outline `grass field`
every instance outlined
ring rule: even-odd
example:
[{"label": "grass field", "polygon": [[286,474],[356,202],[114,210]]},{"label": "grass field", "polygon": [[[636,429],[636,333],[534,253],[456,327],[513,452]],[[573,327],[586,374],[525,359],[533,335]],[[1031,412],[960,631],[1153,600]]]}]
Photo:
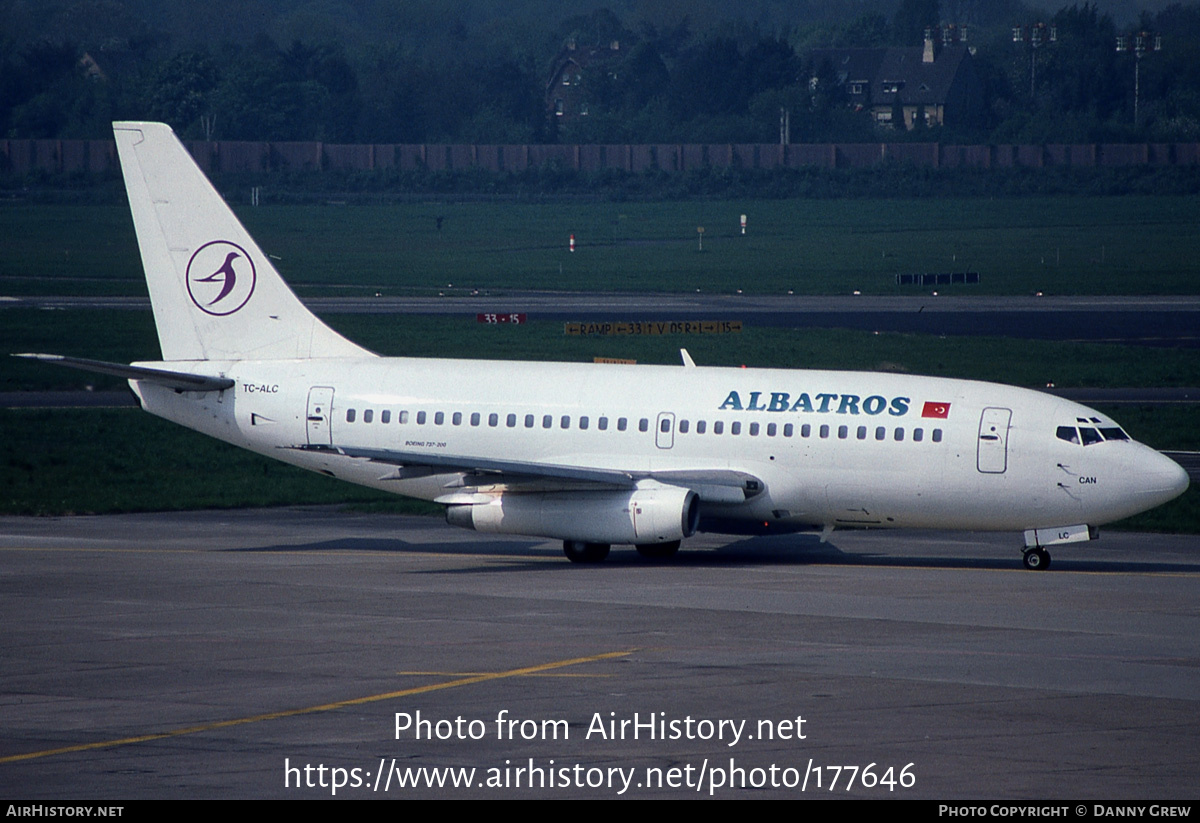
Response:
[{"label": "grass field", "polygon": [[[533,320],[521,326],[479,324],[470,316],[403,316],[355,314],[324,317],[339,332],[383,355],[464,357],[488,359],[545,359],[582,362],[598,357],[633,359],[640,363],[679,364],[679,348],[687,347],[697,363],[708,365],[896,371],[992,381],[1037,388],[1051,382],[1062,387],[1200,386],[1200,353],[1186,349],[1159,349],[1101,344],[971,337],[947,337],[816,329],[785,329],[748,326],[738,335],[580,337],[563,335],[563,323]],[[42,351],[120,362],[158,359],[159,349],[150,312],[127,311],[0,309],[0,352]],[[122,380],[3,356],[0,360],[0,391],[125,387]]]},{"label": "grass field", "polygon": [[[458,288],[540,288],[839,293],[856,288],[873,293],[905,293],[892,282],[895,272],[976,270],[984,277],[980,287],[956,287],[962,293],[1196,293],[1200,266],[1197,198],[1060,198],[995,200],[897,200],[546,204],[425,203],[395,206],[279,206],[239,209],[251,230],[302,294],[434,291],[451,283]],[[1196,352],[1057,342],[758,328],[727,336],[566,338],[559,323],[536,321],[524,326],[484,326],[467,317],[327,316],[333,327],[381,354],[584,361],[597,356],[631,358],[643,363],[677,363],[683,345],[700,364],[792,368],[874,369],[981,379],[1027,386],[1200,386],[1200,357]],[[233,449],[132,410],[66,411],[0,411],[0,512],[57,513],[348,501],[367,506],[394,499],[309,474]],[[130,218],[123,207],[24,206],[0,206],[0,294],[145,294]],[[158,358],[157,340],[150,313],[0,309],[0,352],[45,351],[116,361]],[[1158,448],[1200,449],[1200,431],[1192,407],[1106,408],[1138,438]],[[124,387],[119,380],[0,357],[0,391]],[[1131,521],[1130,527],[1200,532],[1200,489],[1192,488],[1181,500]],[[737,216],[749,214],[749,236],[738,235]],[[696,249],[696,226],[706,226],[704,253]],[[566,252],[568,234],[576,234],[579,252]]]},{"label": "grass field", "polygon": [[[522,326],[480,325],[472,318],[399,317],[343,314],[325,319],[352,338],[384,354],[585,361],[597,356],[630,358],[642,363],[679,363],[679,347],[687,347],[697,362],[705,365],[877,369],[980,379],[1037,387],[1051,380],[1060,386],[1200,385],[1200,357],[1194,351],[986,338],[951,338],[844,331],[747,328],[741,335],[586,338],[563,336],[561,323],[535,322]],[[45,514],[348,502],[406,511],[430,511],[429,507],[330,480],[241,451],[132,410],[0,410],[0,513]],[[35,349],[120,361],[157,357],[157,343],[149,313],[136,312],[9,310],[0,313],[0,350]],[[1138,439],[1162,449],[1200,450],[1200,431],[1193,406],[1104,407]],[[122,388],[122,380],[6,358],[0,361],[0,390]],[[1193,488],[1180,500],[1128,522],[1128,528],[1200,532],[1200,488]]]},{"label": "grass field", "polygon": [[[395,512],[440,513],[440,507],[380,493],[307,472],[246,452],[133,409],[61,410],[0,410],[0,514],[54,515],[319,504],[347,504]],[[1123,423],[1133,436],[1162,447],[1154,432],[1172,442],[1197,444],[1193,411],[1176,407],[1119,407],[1105,410]],[[1184,496],[1160,508],[1123,522],[1120,528],[1180,532],[1200,532],[1200,489],[1193,485]]]},{"label": "grass field", "polygon": [[[659,203],[426,203],[386,205],[236,207],[253,235],[302,294],[431,291],[446,287],[502,289],[530,288],[771,293],[907,293],[912,287],[895,286],[895,274],[976,270],[983,280],[979,285],[954,287],[963,293],[1028,294],[1195,293],[1200,282],[1200,197],[1130,197],[1086,198],[703,201]],[[0,294],[144,294],[131,220],[123,206],[5,205],[0,208]],[[738,219],[748,214],[749,234],[740,237]],[[697,227],[705,227],[703,252],[699,251]],[[567,251],[569,235],[576,235],[577,252]]]}]

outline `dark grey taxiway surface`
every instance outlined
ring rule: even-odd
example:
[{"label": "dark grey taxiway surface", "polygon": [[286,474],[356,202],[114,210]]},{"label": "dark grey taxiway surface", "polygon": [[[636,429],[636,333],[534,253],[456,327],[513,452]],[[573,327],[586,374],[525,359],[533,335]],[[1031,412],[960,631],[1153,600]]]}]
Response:
[{"label": "dark grey taxiway surface", "polygon": [[[51,800],[157,797],[326,797],[386,797],[574,797],[801,796],[832,797],[1019,798],[1179,800],[1200,795],[1200,538],[1108,533],[1098,542],[1057,549],[1050,572],[1022,570],[1017,535],[836,532],[825,546],[809,536],[693,539],[673,563],[649,564],[623,549],[595,568],[570,565],[555,542],[461,532],[432,519],[286,509],[50,519],[0,518],[0,704],[0,795]],[[400,775],[447,779],[446,767],[474,769],[471,787],[399,788]],[[416,722],[419,711],[426,740],[396,729],[397,712]]]}]

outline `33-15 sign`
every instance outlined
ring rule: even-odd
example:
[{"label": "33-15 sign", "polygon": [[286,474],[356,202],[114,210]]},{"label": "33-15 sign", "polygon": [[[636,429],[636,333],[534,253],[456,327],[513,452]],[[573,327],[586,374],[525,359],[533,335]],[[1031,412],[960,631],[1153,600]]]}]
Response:
[{"label": "33-15 sign", "polygon": [[477,323],[498,324],[523,324],[527,322],[527,315],[524,313],[479,313],[477,316]]}]

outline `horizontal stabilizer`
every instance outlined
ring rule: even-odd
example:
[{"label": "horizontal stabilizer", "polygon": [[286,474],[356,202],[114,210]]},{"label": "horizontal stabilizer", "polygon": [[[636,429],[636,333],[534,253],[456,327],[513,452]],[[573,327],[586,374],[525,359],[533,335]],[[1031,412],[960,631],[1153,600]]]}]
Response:
[{"label": "horizontal stabilizer", "polygon": [[219,391],[233,387],[234,380],[224,377],[203,375],[79,358],[67,357],[59,355],[36,353],[20,353],[13,356],[51,363],[96,373],[105,374],[128,379],[146,381],[179,391]]}]

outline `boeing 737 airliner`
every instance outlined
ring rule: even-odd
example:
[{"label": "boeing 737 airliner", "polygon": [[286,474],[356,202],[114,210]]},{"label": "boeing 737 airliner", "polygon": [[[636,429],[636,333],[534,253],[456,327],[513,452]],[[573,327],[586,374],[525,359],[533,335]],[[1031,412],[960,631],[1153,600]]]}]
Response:
[{"label": "boeing 737 airliner", "polygon": [[1041,570],[1050,562],[1045,547],[1095,537],[1096,526],[1150,509],[1183,493],[1189,477],[1174,461],[1129,438],[1117,423],[1093,409],[1042,393],[990,383],[880,373],[700,367],[683,351],[680,367],[377,357],[334,332],[303,306],[165,124],[116,123],[114,131],[153,308],[163,359],[129,366],[48,355],[26,355],[125,377],[145,410],[243,448],[354,483],[445,504],[449,523],[479,531],[559,538],[572,562],[601,561],[612,544],[633,544],[646,557],[668,557],[696,530],[749,534],[858,527],[1025,531],[1025,566]]}]

